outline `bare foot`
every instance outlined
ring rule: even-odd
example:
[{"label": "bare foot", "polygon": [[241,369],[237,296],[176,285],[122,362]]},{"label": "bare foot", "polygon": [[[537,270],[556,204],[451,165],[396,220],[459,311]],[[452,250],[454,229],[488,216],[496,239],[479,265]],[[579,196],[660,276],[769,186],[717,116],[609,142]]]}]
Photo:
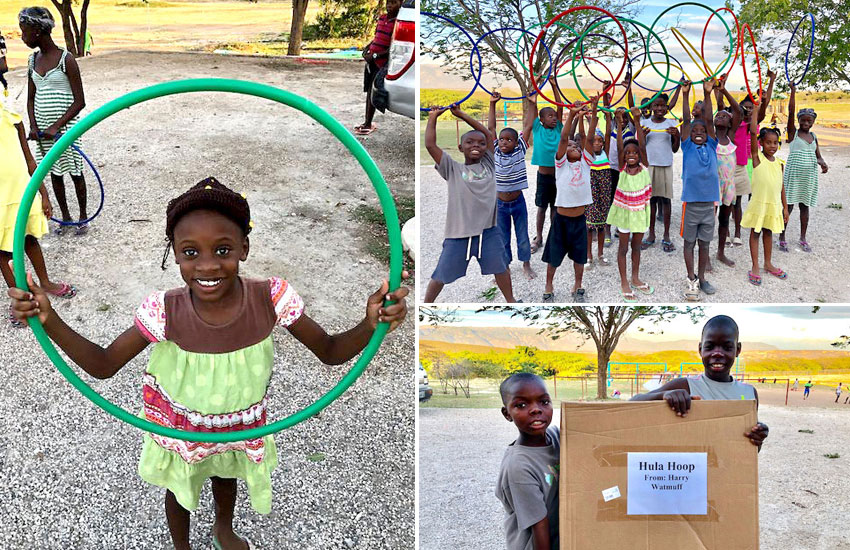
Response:
[{"label": "bare foot", "polygon": [[709,260],[706,266],[706,267],[705,271],[708,273],[712,273],[713,271],[713,267],[711,261]]},{"label": "bare foot", "polygon": [[213,534],[219,543],[221,550],[248,550],[249,547],[247,541],[241,538],[233,532],[232,528],[229,529],[213,525]]},{"label": "bare foot", "polygon": [[526,277],[530,280],[532,280],[536,278],[536,274],[534,270],[532,268],[530,264],[530,262],[524,262],[523,265],[523,271]]},{"label": "bare foot", "polygon": [[717,258],[720,262],[727,266],[731,267],[735,267],[735,262],[724,255],[722,255],[718,253]]}]

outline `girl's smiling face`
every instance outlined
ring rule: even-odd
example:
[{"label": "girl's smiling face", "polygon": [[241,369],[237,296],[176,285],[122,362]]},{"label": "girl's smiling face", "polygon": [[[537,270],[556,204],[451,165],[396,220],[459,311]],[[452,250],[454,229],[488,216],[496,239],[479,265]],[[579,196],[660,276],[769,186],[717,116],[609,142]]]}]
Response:
[{"label": "girl's smiling face", "polygon": [[636,165],[640,162],[640,150],[638,146],[633,143],[625,146],[624,149],[624,160],[627,165],[632,167]]},{"label": "girl's smiling face", "polygon": [[238,277],[239,262],[246,260],[249,248],[248,238],[236,223],[220,213],[210,210],[195,210],[184,215],[175,225],[173,246],[176,262],[179,266],[181,275],[196,299],[207,302],[216,302],[228,296],[235,290]]}]

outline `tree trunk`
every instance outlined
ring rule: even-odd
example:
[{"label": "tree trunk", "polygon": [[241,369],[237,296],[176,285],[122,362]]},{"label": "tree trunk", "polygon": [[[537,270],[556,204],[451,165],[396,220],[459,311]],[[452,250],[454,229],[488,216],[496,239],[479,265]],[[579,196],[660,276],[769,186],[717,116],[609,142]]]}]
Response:
[{"label": "tree trunk", "polygon": [[293,0],[293,5],[292,20],[288,50],[287,55],[299,55],[300,53],[303,32],[303,28],[308,4],[308,0]]},{"label": "tree trunk", "polygon": [[80,23],[78,39],[78,51],[80,56],[85,56],[85,47],[87,31],[87,12],[90,0],[84,0],[81,8],[80,17]]},{"label": "tree trunk", "polygon": [[597,354],[597,399],[607,399],[607,390],[608,364],[610,360],[611,352],[603,349],[598,349]]},{"label": "tree trunk", "polygon": [[78,56],[77,46],[76,43],[77,41],[73,31],[71,23],[72,7],[71,0],[62,0],[61,4],[58,0],[52,0],[52,2],[60,14],[62,21],[62,26],[66,49],[74,56]]}]

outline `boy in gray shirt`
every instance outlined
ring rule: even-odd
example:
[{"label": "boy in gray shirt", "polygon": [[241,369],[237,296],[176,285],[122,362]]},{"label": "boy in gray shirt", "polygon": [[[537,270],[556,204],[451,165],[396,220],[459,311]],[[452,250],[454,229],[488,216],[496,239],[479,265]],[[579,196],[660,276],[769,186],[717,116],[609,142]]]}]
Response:
[{"label": "boy in gray shirt", "polygon": [[445,285],[465,276],[470,258],[476,257],[483,275],[495,275],[497,285],[504,295],[506,302],[514,302],[510,274],[503,240],[496,224],[496,187],[493,136],[485,126],[462,111],[457,105],[452,105],[451,113],[471,126],[472,130],[462,135],[458,149],[464,154],[464,163],[458,162],[436,144],[436,125],[438,117],[448,108],[431,107],[425,134],[425,147],[436,163],[435,167],[447,183],[448,197],[443,249],[426,291],[424,302],[433,303]]},{"label": "boy in gray shirt", "polygon": [[539,376],[529,373],[516,373],[502,382],[500,389],[503,404],[502,413],[507,420],[514,423],[519,431],[519,437],[506,449],[501,465],[495,493],[505,508],[504,525],[507,550],[559,550],[558,511],[558,486],[560,463],[560,447],[559,428],[550,426],[553,410],[551,401],[544,382]]}]

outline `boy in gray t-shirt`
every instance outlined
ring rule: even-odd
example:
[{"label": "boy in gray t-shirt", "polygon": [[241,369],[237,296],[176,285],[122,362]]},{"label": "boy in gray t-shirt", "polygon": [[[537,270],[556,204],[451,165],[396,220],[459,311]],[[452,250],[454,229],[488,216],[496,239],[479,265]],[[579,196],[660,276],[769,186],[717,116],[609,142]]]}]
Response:
[{"label": "boy in gray t-shirt", "polygon": [[503,404],[502,413],[508,421],[513,422],[519,431],[519,437],[506,449],[501,465],[495,493],[504,506],[504,526],[507,550],[559,550],[558,511],[558,486],[560,463],[560,441],[558,428],[549,426],[552,419],[552,404],[544,382],[539,376],[529,373],[516,373],[502,382],[500,389]]},{"label": "boy in gray t-shirt", "polygon": [[443,249],[426,291],[424,302],[433,303],[445,285],[465,276],[470,258],[476,257],[483,275],[495,275],[497,285],[504,295],[506,302],[515,302],[503,239],[496,225],[496,187],[494,153],[494,138],[486,127],[462,111],[457,105],[452,105],[451,113],[471,126],[472,130],[462,135],[458,149],[464,154],[464,163],[457,162],[436,144],[436,125],[438,117],[448,109],[436,107],[431,108],[425,134],[425,147],[436,163],[435,167],[447,183],[448,197]]}]

